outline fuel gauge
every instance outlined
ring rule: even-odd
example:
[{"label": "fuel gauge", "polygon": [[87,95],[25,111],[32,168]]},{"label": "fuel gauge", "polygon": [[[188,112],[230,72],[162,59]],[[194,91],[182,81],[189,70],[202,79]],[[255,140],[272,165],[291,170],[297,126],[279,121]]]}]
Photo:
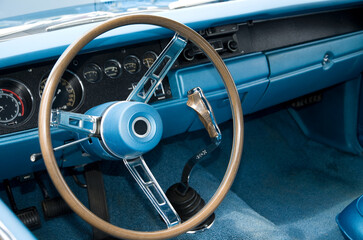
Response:
[{"label": "fuel gauge", "polygon": [[145,53],[144,54],[142,58],[142,62],[145,67],[150,68],[157,58],[157,54],[156,53],[152,51],[149,51]]},{"label": "fuel gauge", "polygon": [[128,73],[133,74],[134,74],[140,71],[140,60],[136,56],[130,55],[124,59],[124,64],[123,62],[124,68]]},{"label": "fuel gauge", "polygon": [[106,61],[104,65],[104,71],[105,75],[111,78],[116,78],[120,76],[122,72],[121,65],[117,60],[112,59],[107,61]]},{"label": "fuel gauge", "polygon": [[84,79],[91,83],[94,83],[99,81],[102,80],[102,71],[100,67],[97,64],[93,63],[89,63],[84,67],[83,71],[83,75]]}]

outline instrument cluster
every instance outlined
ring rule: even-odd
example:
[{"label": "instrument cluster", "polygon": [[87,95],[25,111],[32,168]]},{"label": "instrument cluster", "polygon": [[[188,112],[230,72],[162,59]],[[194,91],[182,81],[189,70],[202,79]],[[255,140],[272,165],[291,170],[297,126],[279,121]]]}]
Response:
[{"label": "instrument cluster", "polygon": [[[73,60],[63,75],[55,92],[52,105],[54,109],[77,112],[84,112],[92,107],[106,102],[113,101],[125,100],[138,82],[155,61],[160,53],[162,48],[160,42],[156,41],[147,45],[132,46],[127,48],[117,48],[78,55]],[[37,114],[40,102],[50,71],[56,61],[36,64],[29,66],[5,70],[0,71],[0,135],[13,132],[34,128],[37,126]],[[167,77],[166,77],[161,85],[159,86],[150,102],[158,101],[173,97]]]}]

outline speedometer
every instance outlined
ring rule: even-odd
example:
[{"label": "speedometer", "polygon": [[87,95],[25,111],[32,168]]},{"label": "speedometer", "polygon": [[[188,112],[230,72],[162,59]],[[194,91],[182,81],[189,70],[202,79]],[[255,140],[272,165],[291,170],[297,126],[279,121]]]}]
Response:
[{"label": "speedometer", "polygon": [[23,84],[18,81],[11,79],[1,79],[0,82],[0,126],[5,127],[9,127],[18,125],[25,122],[29,119],[33,111],[33,99],[31,94],[28,88]]},{"label": "speedometer", "polygon": [[[80,107],[83,102],[84,95],[82,82],[80,80],[77,75],[67,70],[62,77],[58,85],[54,96],[52,105],[52,109],[57,109],[67,111],[76,111]],[[40,83],[39,92],[40,96],[42,96],[46,83],[48,76],[47,76],[42,79]]]}]

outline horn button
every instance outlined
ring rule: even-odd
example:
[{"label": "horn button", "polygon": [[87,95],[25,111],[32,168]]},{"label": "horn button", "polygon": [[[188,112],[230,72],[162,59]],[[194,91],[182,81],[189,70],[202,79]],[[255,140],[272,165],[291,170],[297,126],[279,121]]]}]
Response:
[{"label": "horn button", "polygon": [[[100,139],[93,139],[92,144],[86,142],[83,146],[87,152],[95,154],[103,158],[110,159],[130,159],[138,157],[154,148],[159,142],[161,138],[163,130],[162,120],[158,112],[151,106],[147,104],[138,102],[123,101],[108,105],[101,105],[91,109],[86,113],[92,115],[100,115],[96,113],[102,112],[102,119],[100,125]],[[95,145],[99,145],[99,148],[95,148]]]}]

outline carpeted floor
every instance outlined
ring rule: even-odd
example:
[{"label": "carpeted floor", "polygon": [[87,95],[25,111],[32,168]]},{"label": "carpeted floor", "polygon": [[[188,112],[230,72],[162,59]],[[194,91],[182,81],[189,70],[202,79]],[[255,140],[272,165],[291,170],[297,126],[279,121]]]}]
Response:
[{"label": "carpeted floor", "polygon": [[[230,193],[216,212],[216,221],[210,230],[192,235],[188,234],[182,235],[177,239],[313,239],[317,240],[326,239],[339,240],[343,239],[335,222],[335,216],[348,204],[363,192],[363,177],[361,171],[363,164],[361,157],[349,155],[307,139],[300,131],[286,110],[281,110],[260,116],[250,116],[245,122],[245,145],[240,171]],[[157,230],[166,227],[121,162],[103,162],[101,166],[103,172],[111,222],[119,226],[137,230]],[[152,151],[145,155],[145,160],[164,190],[180,179],[181,171],[185,163],[201,146],[210,143],[206,131],[199,131],[194,133],[181,135],[164,140]],[[231,122],[221,125],[223,140],[220,148],[192,172],[191,184],[201,195],[206,200],[210,198],[216,189],[227,164],[231,147],[232,130]],[[40,239],[91,239],[91,228],[74,214],[46,221],[42,219],[43,227],[32,232]],[[40,212],[41,191],[33,182],[29,182],[23,187],[18,186],[13,189],[19,208],[24,208],[34,204]],[[66,179],[82,201],[87,205],[87,192],[75,184],[69,175]],[[6,195],[2,189],[0,197],[8,204]]]},{"label": "carpeted floor", "polygon": [[[233,186],[232,190],[253,209],[271,222],[279,229],[283,231],[292,239],[343,239],[335,222],[335,216],[357,197],[363,193],[363,177],[361,173],[363,166],[362,157],[355,156],[341,152],[310,140],[303,136],[299,128],[285,109],[258,118],[248,119],[245,125],[245,141],[243,159],[238,176]],[[221,162],[219,167],[204,163],[205,167],[216,176],[221,176],[223,167]]]}]

